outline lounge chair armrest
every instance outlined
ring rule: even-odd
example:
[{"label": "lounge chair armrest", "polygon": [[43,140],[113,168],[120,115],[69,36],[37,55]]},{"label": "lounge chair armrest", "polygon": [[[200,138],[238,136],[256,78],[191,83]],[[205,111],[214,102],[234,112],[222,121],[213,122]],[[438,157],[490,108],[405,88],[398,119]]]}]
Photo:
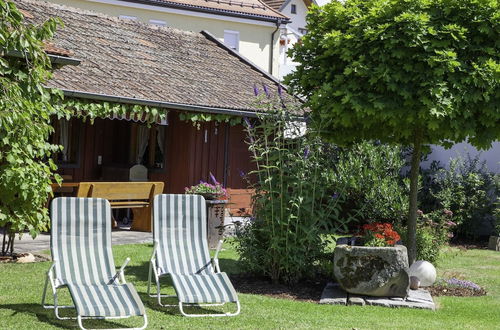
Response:
[{"label": "lounge chair armrest", "polygon": [[218,255],[222,247],[223,241],[224,240],[219,240],[218,244],[217,245],[216,251],[212,260],[213,267],[215,268],[215,272],[218,273],[220,272],[220,268],[219,264]]},{"label": "lounge chair armrest", "polygon": [[124,270],[127,265],[130,261],[130,259],[131,258],[127,257],[124,262],[120,268],[111,279],[109,283],[110,284],[114,283],[119,276],[119,278],[121,283],[124,284],[126,283],[124,275]]}]

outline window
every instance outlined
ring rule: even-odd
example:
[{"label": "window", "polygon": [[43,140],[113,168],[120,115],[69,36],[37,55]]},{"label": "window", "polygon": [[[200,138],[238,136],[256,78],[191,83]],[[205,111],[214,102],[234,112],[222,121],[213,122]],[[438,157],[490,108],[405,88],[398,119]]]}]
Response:
[{"label": "window", "polygon": [[166,22],[162,20],[158,20],[152,19],[148,21],[150,22],[149,23],[153,25],[160,26],[167,26]]},{"label": "window", "polygon": [[237,31],[224,30],[224,44],[230,48],[236,51],[239,51],[239,32]]},{"label": "window", "polygon": [[132,164],[142,164],[149,168],[164,168],[165,140],[165,126],[158,125],[154,125],[149,128],[144,124],[139,124],[133,123],[131,129],[129,162]]},{"label": "window", "polygon": [[303,28],[298,28],[298,32],[303,35],[307,34],[307,29]]},{"label": "window", "polygon": [[293,4],[291,6],[291,14],[296,14],[297,13],[296,6],[297,5]]},{"label": "window", "polygon": [[119,18],[122,19],[134,20],[135,22],[137,19],[137,17],[133,16],[124,15],[120,15]]},{"label": "window", "polygon": [[82,132],[82,122],[74,118],[69,121],[65,119],[53,119],[52,124],[54,131],[50,139],[52,144],[60,145],[64,148],[61,151],[54,154],[54,160],[57,164],[66,165],[77,164],[79,159],[80,143],[80,136]]}]

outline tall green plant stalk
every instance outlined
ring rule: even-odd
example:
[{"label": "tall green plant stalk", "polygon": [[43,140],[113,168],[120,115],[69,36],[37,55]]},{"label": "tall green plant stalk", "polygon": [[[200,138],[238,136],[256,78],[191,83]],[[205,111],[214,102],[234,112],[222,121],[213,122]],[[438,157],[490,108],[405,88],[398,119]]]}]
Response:
[{"label": "tall green plant stalk", "polygon": [[249,147],[253,154],[256,170],[252,172],[258,180],[250,187],[256,190],[253,201],[255,220],[243,229],[238,236],[240,254],[243,264],[248,270],[270,277],[274,282],[295,283],[300,279],[311,275],[322,257],[328,242],[325,238],[344,227],[347,221],[339,220],[339,207],[340,198],[331,197],[335,191],[328,181],[328,175],[325,167],[329,160],[323,152],[322,144],[318,137],[309,133],[304,136],[291,137],[288,131],[298,132],[297,123],[290,119],[290,113],[282,107],[282,103],[272,99],[264,99],[265,115],[261,116],[254,127],[246,120],[249,139]]}]

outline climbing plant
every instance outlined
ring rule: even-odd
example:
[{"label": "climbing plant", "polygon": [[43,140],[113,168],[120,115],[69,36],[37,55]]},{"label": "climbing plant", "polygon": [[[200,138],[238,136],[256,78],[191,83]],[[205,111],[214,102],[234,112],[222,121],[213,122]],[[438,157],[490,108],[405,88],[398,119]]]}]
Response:
[{"label": "climbing plant", "polygon": [[[0,226],[4,227],[4,233],[1,254],[13,254],[14,233],[26,230],[34,237],[42,230],[46,230],[48,223],[48,213],[45,205],[51,189],[50,184],[56,167],[49,156],[60,148],[47,142],[49,135],[53,130],[50,124],[50,115],[58,111],[51,105],[60,101],[61,93],[44,87],[44,83],[51,77],[50,61],[43,49],[43,41],[51,39],[59,22],[53,18],[37,26],[24,24],[22,15],[13,2],[0,0]],[[8,56],[13,53],[21,54],[20,57]]]},{"label": "climbing plant", "polygon": [[96,118],[108,118],[114,116],[123,116],[128,115],[132,116],[136,115],[141,117],[144,115],[148,123],[152,123],[166,118],[168,111],[162,108],[152,107],[145,105],[139,105],[102,101],[96,101],[88,99],[72,98],[66,98],[59,103],[55,114],[59,117],[78,117],[84,120],[88,119],[92,122]]},{"label": "climbing plant", "polygon": [[202,122],[208,122],[213,121],[221,123],[227,123],[232,126],[237,125],[242,123],[242,117],[233,116],[229,115],[221,114],[196,113],[195,113],[183,112],[179,114],[179,118],[183,121],[192,122],[193,126],[195,126],[199,129]]}]

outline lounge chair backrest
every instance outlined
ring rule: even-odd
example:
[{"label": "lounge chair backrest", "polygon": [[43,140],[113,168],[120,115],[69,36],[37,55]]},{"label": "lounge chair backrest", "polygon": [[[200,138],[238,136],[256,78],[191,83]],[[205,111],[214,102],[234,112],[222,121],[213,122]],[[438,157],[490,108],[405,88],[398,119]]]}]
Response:
[{"label": "lounge chair backrest", "polygon": [[181,274],[203,274],[212,273],[212,266],[208,248],[207,237],[206,205],[203,197],[199,195],[167,194],[156,195],[154,201],[154,232],[153,236],[155,241],[159,242],[158,250],[157,265],[161,270],[162,273]]},{"label": "lounge chair backrest", "polygon": [[99,284],[108,283],[116,272],[111,247],[111,209],[108,201],[100,198],[85,198],[64,197],[53,199],[51,207],[51,250],[54,261],[57,261],[55,267],[57,280],[62,284],[74,283],[83,284]]}]

